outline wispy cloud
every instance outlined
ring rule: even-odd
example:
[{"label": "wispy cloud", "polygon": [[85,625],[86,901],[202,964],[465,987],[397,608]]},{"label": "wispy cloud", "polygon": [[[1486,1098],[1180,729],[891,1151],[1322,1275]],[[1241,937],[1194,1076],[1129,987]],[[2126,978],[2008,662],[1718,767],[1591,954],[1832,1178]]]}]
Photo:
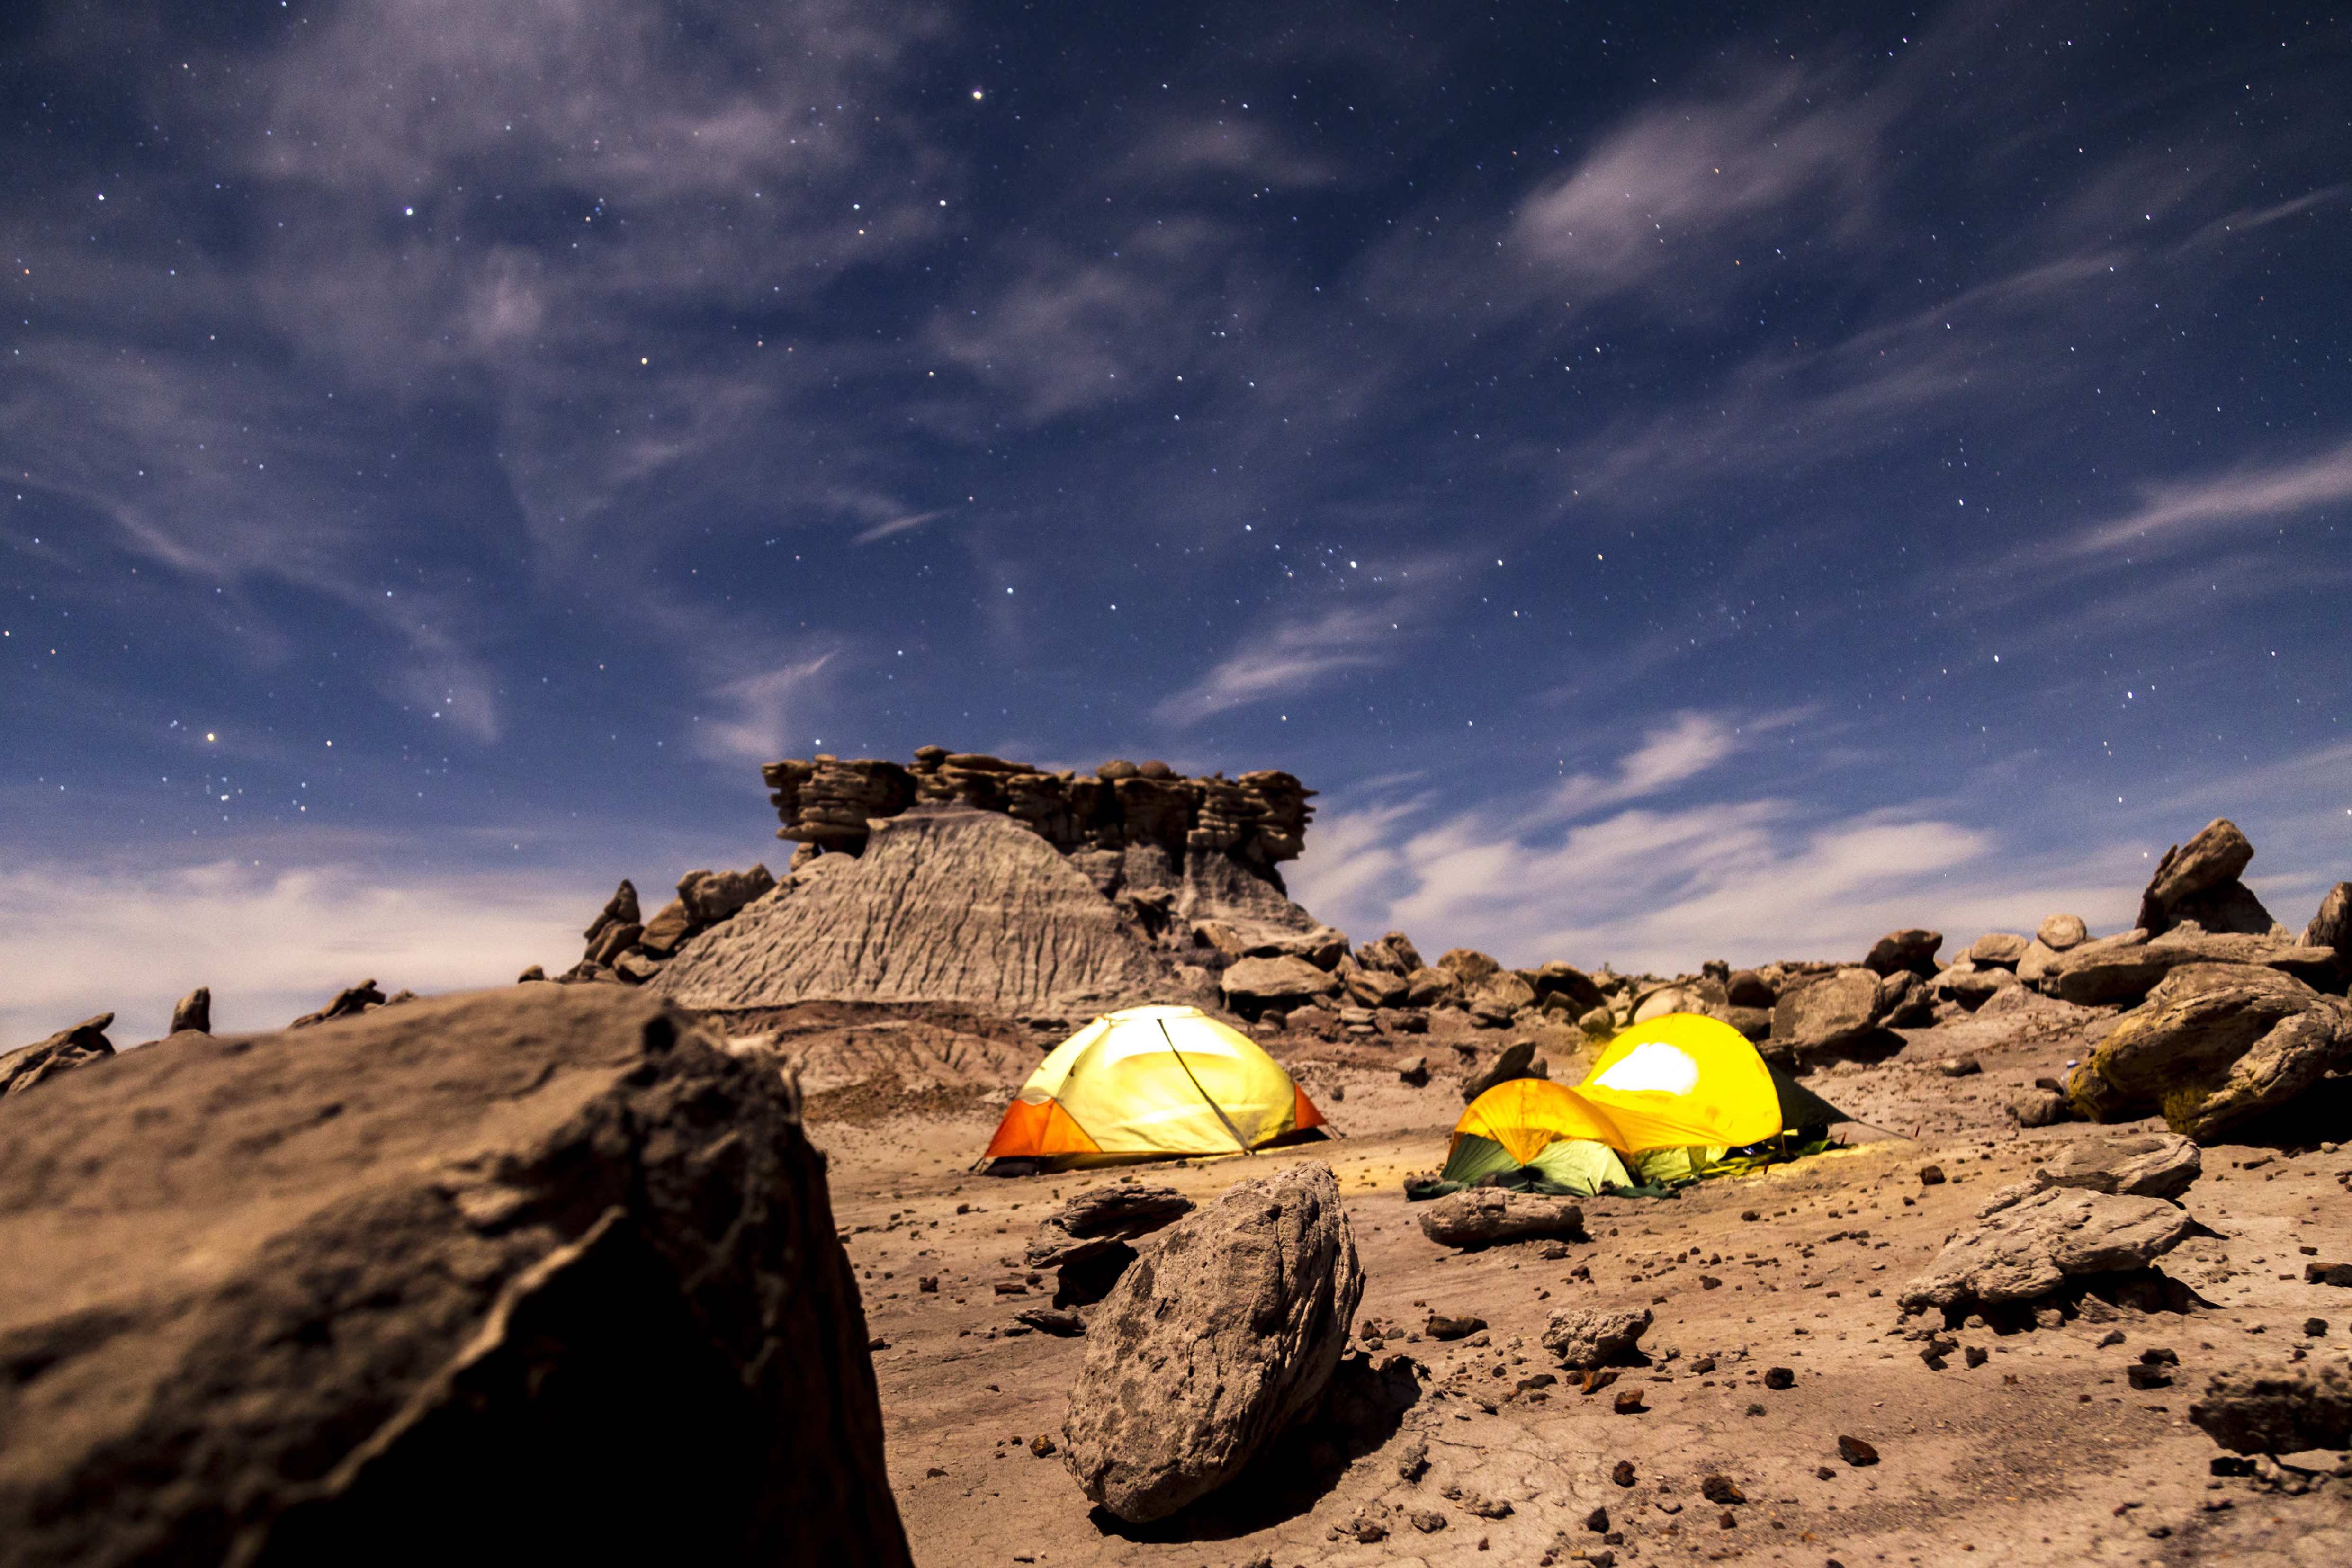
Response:
[{"label": "wispy cloud", "polygon": [[1551,813],[1570,818],[1626,800],[1639,799],[1706,772],[1732,755],[1740,744],[1733,727],[1718,716],[1687,712],[1648,732],[1642,744],[1605,776],[1581,772],[1564,779],[1548,794],[1547,808]]},{"label": "wispy cloud", "polygon": [[2152,483],[2142,486],[2142,505],[2129,515],[2087,531],[2074,541],[2074,552],[2084,554],[2138,549],[2176,548],[2242,530],[2247,526],[2352,499],[2352,439],[2332,449],[2297,462],[2249,465],[2201,479]]},{"label": "wispy cloud", "polygon": [[1769,217],[1787,226],[1802,203],[1844,213],[1827,225],[1830,234],[1853,224],[1866,202],[1876,161],[1875,140],[1884,113],[1864,99],[1792,72],[1775,75],[1727,97],[1690,101],[1641,114],[1607,137],[1569,173],[1537,189],[1519,209],[1508,231],[1507,246],[1566,286],[1591,296],[1629,290],[1689,262],[1688,246],[1706,246],[1711,261],[1713,241]]},{"label": "wispy cloud", "polygon": [[937,508],[931,510],[896,517],[872,525],[863,529],[853,538],[853,544],[863,545],[910,531],[946,514],[951,508]]},{"label": "wispy cloud", "polygon": [[1281,623],[1261,633],[1211,668],[1200,680],[1159,702],[1152,713],[1161,723],[1188,726],[1231,708],[1306,692],[1339,671],[1377,666],[1392,658],[1401,630],[1386,614],[1374,609],[1331,609],[1310,620]]},{"label": "wispy cloud", "polygon": [[731,708],[734,716],[702,724],[697,732],[703,754],[729,763],[773,761],[791,753],[794,738],[806,731],[805,706],[839,650],[827,650],[790,664],[723,683],[711,693],[715,700]]}]

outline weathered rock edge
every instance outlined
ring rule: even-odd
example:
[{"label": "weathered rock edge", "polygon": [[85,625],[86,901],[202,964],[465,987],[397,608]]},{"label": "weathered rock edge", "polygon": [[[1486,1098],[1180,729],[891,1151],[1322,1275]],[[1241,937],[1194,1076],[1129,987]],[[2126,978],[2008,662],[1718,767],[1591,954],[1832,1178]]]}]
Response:
[{"label": "weathered rock edge", "polygon": [[1213,1204],[1184,1217],[1153,1237],[1095,1313],[1063,1428],[1067,1466],[1088,1499],[1132,1523],[1161,1520],[1237,1476],[1266,1443],[1316,1404],[1339,1364],[1364,1282],[1357,1249],[1335,1178],[1326,1166],[1308,1163],[1236,1185]]},{"label": "weathered rock edge", "polygon": [[450,1544],[606,1561],[623,1552],[785,1563],[909,1561],[885,1474],[879,1411],[857,1291],[834,1228],[822,1158],[803,1137],[793,1092],[779,1077],[716,1051],[683,1014],[616,988],[529,987],[425,1002],[294,1033],[216,1040],[191,1035],[81,1071],[0,1107],[0,1253],[15,1260],[0,1283],[0,1536],[11,1564],[425,1560]]}]

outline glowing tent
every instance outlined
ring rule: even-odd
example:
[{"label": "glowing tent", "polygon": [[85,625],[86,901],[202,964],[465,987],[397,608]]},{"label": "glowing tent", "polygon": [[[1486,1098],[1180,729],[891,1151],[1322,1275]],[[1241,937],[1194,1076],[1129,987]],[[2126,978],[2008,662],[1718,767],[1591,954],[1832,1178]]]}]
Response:
[{"label": "glowing tent", "polygon": [[1717,1019],[1676,1013],[1629,1027],[1601,1052],[1583,1083],[1572,1088],[1540,1079],[1509,1080],[1481,1093],[1458,1121],[1439,1184],[1448,1189],[1492,1177],[1500,1184],[1589,1197],[1604,1188],[1685,1179],[1723,1159],[1727,1151],[1765,1142],[1790,1129],[1820,1129],[1844,1117],[1826,1102],[1768,1065],[1747,1039]]},{"label": "glowing tent", "polygon": [[1097,1019],[1053,1051],[1030,1075],[1002,1120],[985,1157],[1034,1158],[1065,1167],[1150,1158],[1234,1153],[1255,1149],[1323,1124],[1324,1117],[1285,1070],[1247,1037],[1191,1007],[1150,1006],[1124,1009]]}]

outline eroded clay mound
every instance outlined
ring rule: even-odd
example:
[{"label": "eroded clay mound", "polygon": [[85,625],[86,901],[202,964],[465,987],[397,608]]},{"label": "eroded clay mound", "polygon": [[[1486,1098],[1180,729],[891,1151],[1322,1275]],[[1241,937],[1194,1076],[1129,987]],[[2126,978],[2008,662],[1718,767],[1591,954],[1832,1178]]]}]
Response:
[{"label": "eroded clay mound", "polygon": [[1149,1000],[1199,1000],[1202,977],[1183,973],[1087,875],[1038,835],[1001,814],[951,807],[920,808],[877,823],[862,855],[821,855],[728,923],[693,940],[647,988],[695,1009],[733,1010],[824,999],[901,1003],[954,1003],[1001,1015],[1132,1005]]}]

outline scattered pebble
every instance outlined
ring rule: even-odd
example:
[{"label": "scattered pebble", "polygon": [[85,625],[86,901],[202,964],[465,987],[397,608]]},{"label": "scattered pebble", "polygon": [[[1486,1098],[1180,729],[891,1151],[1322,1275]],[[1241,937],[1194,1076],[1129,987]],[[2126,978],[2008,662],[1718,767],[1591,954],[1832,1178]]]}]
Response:
[{"label": "scattered pebble", "polygon": [[[1848,1464],[1859,1468],[1879,1463],[1879,1454],[1873,1445],[1856,1437],[1841,1435],[1835,1439],[1841,1458]],[[1824,1468],[1823,1476],[1833,1473]]]}]

